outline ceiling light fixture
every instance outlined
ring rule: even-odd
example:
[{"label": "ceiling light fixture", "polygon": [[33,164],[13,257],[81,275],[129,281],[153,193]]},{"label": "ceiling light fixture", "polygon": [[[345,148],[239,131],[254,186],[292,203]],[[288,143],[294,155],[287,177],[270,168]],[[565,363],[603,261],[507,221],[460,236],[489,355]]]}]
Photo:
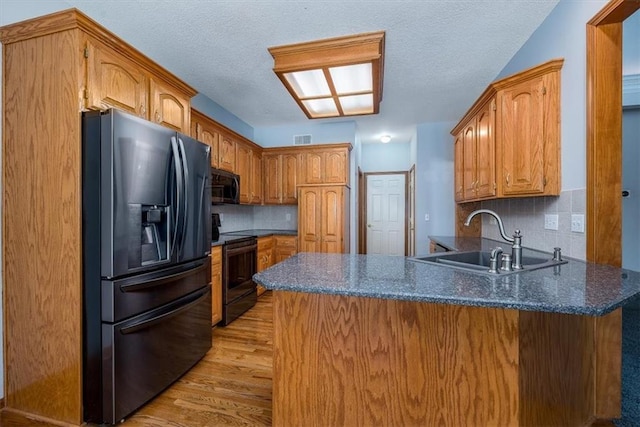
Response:
[{"label": "ceiling light fixture", "polygon": [[383,143],[387,143],[391,141],[391,136],[387,135],[383,135],[380,139],[381,142]]},{"label": "ceiling light fixture", "polygon": [[379,113],[379,104],[382,99],[385,31],[375,32],[282,46],[272,47],[268,49],[274,59],[274,71],[309,119],[375,114]]}]

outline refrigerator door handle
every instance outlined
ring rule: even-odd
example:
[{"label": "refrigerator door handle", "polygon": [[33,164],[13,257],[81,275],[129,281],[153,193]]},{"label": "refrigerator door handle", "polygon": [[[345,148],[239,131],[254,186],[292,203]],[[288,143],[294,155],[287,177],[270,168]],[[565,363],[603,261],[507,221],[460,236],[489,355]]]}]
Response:
[{"label": "refrigerator door handle", "polygon": [[173,238],[171,244],[171,255],[173,255],[178,239],[178,232],[180,225],[180,220],[184,221],[184,214],[181,209],[183,194],[184,183],[183,180],[184,177],[182,169],[182,163],[180,159],[180,155],[177,142],[176,137],[171,137],[171,146],[173,154],[173,159],[175,168],[177,184],[176,187],[177,197],[175,211],[176,213],[174,223]]},{"label": "refrigerator door handle", "polygon": [[183,278],[197,274],[202,270],[206,270],[208,266],[206,262],[199,262],[200,265],[194,268],[190,263],[189,269],[172,274],[163,276],[156,279],[148,280],[142,279],[138,282],[129,283],[118,286],[122,292],[133,292],[150,288],[162,285],[166,283],[174,282]]},{"label": "refrigerator door handle", "polygon": [[201,291],[192,299],[183,305],[157,316],[141,321],[120,329],[120,333],[124,335],[136,332],[150,327],[157,324],[165,321],[189,309],[200,302],[204,298],[205,298],[210,291],[209,287],[207,287]]},{"label": "refrigerator door handle", "polygon": [[191,217],[189,210],[189,195],[187,187],[187,183],[189,183],[189,173],[190,175],[184,143],[180,137],[178,137],[179,146],[180,150],[183,167],[182,169],[183,173],[184,185],[184,215],[182,227],[182,232],[181,247],[184,247],[185,241],[187,236],[186,235],[187,220]]}]

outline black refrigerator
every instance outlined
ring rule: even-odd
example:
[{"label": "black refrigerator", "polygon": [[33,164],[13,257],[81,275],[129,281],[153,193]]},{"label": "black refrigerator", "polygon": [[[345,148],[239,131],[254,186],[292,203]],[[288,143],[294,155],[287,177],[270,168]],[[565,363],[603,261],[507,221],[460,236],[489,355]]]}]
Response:
[{"label": "black refrigerator", "polygon": [[83,112],[83,338],[83,387],[84,417],[87,422],[116,424],[158,394],[197,363],[211,347],[211,218],[210,147],[187,136],[121,111]]}]

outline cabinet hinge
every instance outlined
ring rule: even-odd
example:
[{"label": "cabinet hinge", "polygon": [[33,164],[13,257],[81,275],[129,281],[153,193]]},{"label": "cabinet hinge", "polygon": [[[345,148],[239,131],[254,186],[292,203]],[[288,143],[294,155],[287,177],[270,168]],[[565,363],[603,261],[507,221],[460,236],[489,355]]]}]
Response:
[{"label": "cabinet hinge", "polygon": [[85,58],[89,58],[89,51],[88,47],[85,47],[84,50],[84,56]]},{"label": "cabinet hinge", "polygon": [[492,110],[495,111],[497,110],[496,104],[495,100],[492,100],[491,107]]},{"label": "cabinet hinge", "polygon": [[547,183],[547,180],[545,176],[543,179],[543,187],[546,187]]},{"label": "cabinet hinge", "polygon": [[545,89],[547,88],[543,86],[542,90],[542,94],[545,95],[546,95],[547,90]]},{"label": "cabinet hinge", "polygon": [[86,88],[84,88],[83,91],[83,97],[85,100],[88,99],[88,92]]}]

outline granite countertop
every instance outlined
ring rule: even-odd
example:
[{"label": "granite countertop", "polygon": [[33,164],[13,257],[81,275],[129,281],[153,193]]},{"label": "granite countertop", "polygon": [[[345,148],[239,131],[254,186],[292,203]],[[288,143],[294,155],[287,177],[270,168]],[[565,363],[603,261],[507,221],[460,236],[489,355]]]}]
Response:
[{"label": "granite countertop", "polygon": [[[286,291],[318,293],[463,305],[598,316],[606,314],[625,304],[640,294],[640,273],[604,265],[570,259],[558,268],[549,268],[495,277],[469,273],[441,266],[412,261],[409,257],[372,255],[301,253],[254,275],[254,281],[268,289]],[[463,250],[477,250],[478,246],[465,246],[457,242]],[[481,241],[486,239],[476,239],[476,244],[493,243]]]},{"label": "granite countertop", "polygon": [[239,238],[250,236],[260,237],[264,237],[272,235],[278,235],[297,236],[297,230],[266,229],[247,229],[249,230],[244,230],[222,233],[219,236],[218,240],[212,241],[211,246],[219,246],[231,241],[236,240]]}]

